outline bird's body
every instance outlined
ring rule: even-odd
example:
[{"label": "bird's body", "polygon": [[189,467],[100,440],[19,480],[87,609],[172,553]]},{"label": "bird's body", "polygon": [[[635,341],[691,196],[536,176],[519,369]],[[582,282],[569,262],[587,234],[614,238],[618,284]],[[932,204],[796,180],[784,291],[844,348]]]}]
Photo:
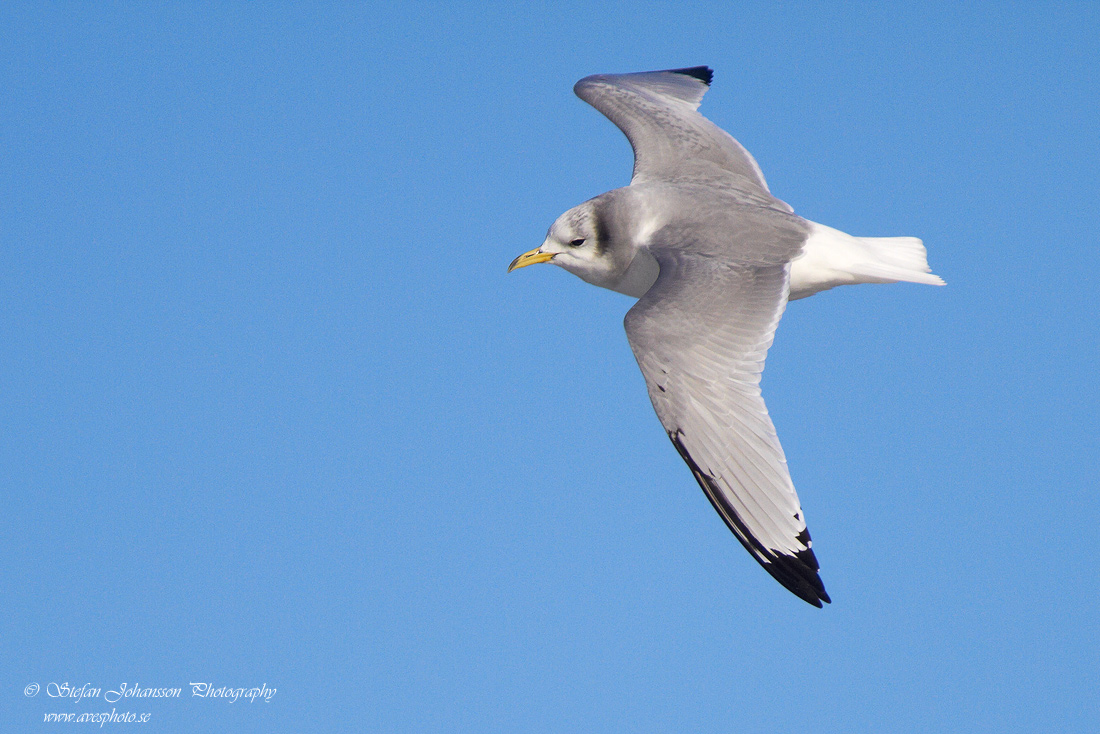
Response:
[{"label": "bird's body", "polygon": [[515,259],[509,270],[540,262],[553,262],[592,284],[640,298],[625,319],[625,328],[659,419],[718,513],[750,553],[783,585],[816,607],[829,601],[782,450],[760,394],[759,381],[766,354],[787,301],[844,284],[906,281],[943,284],[928,272],[923,245],[916,238],[857,238],[796,216],[790,206],[772,196],[754,159],[731,137],[696,111],[712,75],[705,66],[688,69],[589,77],[578,82],[574,90],[624,131],[635,150],[635,166],[631,185],[602,194],[564,213],[551,227],[542,246]]}]

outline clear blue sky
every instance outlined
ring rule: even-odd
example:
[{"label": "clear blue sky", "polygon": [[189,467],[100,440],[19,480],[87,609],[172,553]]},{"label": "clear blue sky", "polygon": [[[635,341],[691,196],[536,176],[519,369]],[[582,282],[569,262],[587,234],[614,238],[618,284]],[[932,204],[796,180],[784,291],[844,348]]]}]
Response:
[{"label": "clear blue sky", "polygon": [[[4,491],[0,716],[11,731],[57,730],[44,713],[111,710],[102,700],[73,703],[47,697],[47,684],[184,686],[184,699],[116,703],[116,710],[152,713],[145,732],[397,731],[1096,732],[1100,726],[1100,429],[1097,274],[1100,270],[1100,13],[1094,3],[914,8],[910,5],[635,4],[206,5],[6,3],[0,11],[0,479]],[[817,611],[782,589],[747,555],[711,508],[657,423],[621,326],[630,301],[547,266],[504,274],[510,259],[538,244],[559,212],[629,180],[631,152],[620,132],[570,91],[582,75],[702,65],[717,72],[702,110],[755,154],[774,192],[806,217],[858,235],[918,235],[947,286],[858,286],[792,303],[780,326],[762,386],[793,471],[833,605]],[[278,690],[268,704],[190,699],[190,681]]]}]

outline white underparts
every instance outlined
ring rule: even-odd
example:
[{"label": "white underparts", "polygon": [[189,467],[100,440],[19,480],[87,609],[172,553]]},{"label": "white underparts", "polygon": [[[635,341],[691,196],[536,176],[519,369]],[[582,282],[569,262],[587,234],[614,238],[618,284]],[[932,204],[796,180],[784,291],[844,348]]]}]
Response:
[{"label": "white underparts", "polygon": [[926,251],[920,239],[909,237],[877,238],[855,237],[823,225],[810,222],[812,230],[801,255],[791,263],[789,300],[803,298],[840,285],[867,283],[888,283],[901,281],[937,285],[944,285],[944,281],[930,272],[926,257]]}]

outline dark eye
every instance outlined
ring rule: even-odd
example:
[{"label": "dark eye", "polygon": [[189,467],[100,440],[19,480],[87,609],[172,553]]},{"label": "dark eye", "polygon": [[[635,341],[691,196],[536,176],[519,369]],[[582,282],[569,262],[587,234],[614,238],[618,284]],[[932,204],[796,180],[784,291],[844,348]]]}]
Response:
[{"label": "dark eye", "polygon": [[583,238],[579,238],[573,240],[569,243],[571,247],[579,247],[584,244],[586,240]]}]

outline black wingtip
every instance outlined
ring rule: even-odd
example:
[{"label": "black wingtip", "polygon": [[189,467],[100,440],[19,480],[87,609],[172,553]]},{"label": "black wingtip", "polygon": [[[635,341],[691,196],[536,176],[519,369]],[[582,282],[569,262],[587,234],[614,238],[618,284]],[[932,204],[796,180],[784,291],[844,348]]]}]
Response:
[{"label": "black wingtip", "polygon": [[701,81],[709,87],[713,78],[713,70],[706,66],[693,67],[669,70],[672,73],[676,73],[690,76]]},{"label": "black wingtip", "polygon": [[682,431],[667,434],[690,469],[712,505],[739,541],[770,575],[789,591],[804,601],[818,608],[823,608],[823,603],[832,603],[818,572],[820,567],[815,555],[808,545],[811,540],[807,529],[797,537],[808,547],[794,554],[782,554],[766,548],[755,539],[739,517],[735,509],[724,502],[721,494],[714,485],[713,479],[701,469],[690,455],[680,438]]},{"label": "black wingtip", "polygon": [[818,608],[823,608],[823,603],[831,603],[831,599],[826,591],[818,573],[818,562],[812,551],[808,549],[793,555],[779,554],[769,559],[769,561],[760,563],[768,573],[787,589],[801,599]]}]

